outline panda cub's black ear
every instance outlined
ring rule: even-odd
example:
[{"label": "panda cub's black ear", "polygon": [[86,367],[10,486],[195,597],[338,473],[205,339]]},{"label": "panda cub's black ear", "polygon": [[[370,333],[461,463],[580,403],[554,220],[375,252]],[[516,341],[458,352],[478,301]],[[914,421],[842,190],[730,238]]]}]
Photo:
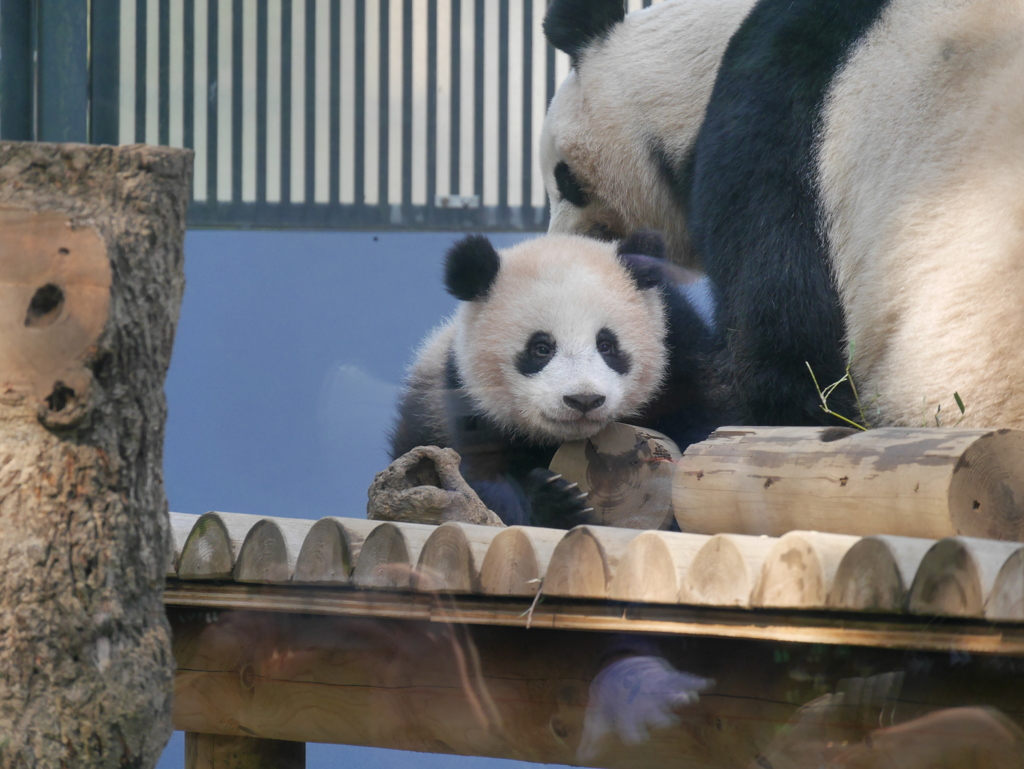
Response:
[{"label": "panda cub's black ear", "polygon": [[500,259],[498,253],[488,239],[482,235],[470,235],[456,242],[448,251],[445,260],[445,284],[447,291],[458,299],[464,301],[472,301],[485,297],[496,279],[500,268]]},{"label": "panda cub's black ear", "polygon": [[597,39],[604,37],[611,29],[625,18],[625,9],[624,0],[551,0],[543,22],[543,28],[545,35],[552,46],[566,53],[571,57],[573,66],[577,66],[580,55]]},{"label": "panda cub's black ear", "polygon": [[638,289],[642,291],[662,285],[666,280],[664,261],[666,247],[663,239],[659,233],[652,230],[642,229],[636,231],[620,243],[617,249],[618,260],[626,267]]}]

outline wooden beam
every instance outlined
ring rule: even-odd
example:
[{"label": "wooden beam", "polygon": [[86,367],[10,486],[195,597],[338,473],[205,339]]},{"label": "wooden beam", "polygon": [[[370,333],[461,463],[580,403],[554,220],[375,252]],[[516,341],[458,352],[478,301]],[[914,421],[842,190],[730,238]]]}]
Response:
[{"label": "wooden beam", "polygon": [[985,619],[916,617],[911,615],[876,615],[850,612],[754,610],[561,599],[551,596],[535,604],[530,597],[450,596],[398,591],[312,588],[173,581],[166,586],[165,599],[167,606],[205,610],[249,610],[387,619],[417,620],[495,626],[715,637],[801,643],[834,644],[1024,656],[1024,624],[993,622]]},{"label": "wooden beam", "polygon": [[[173,718],[177,729],[293,741],[344,743],[409,750],[499,757],[547,763],[575,764],[594,676],[601,669],[611,641],[606,634],[517,628],[471,627],[452,623],[250,612],[171,612],[176,671]],[[661,638],[653,651],[677,669],[715,679],[697,703],[678,709],[678,726],[653,730],[649,741],[627,746],[610,734],[593,765],[642,769],[680,764],[696,768],[751,767],[760,755],[780,756],[792,749],[778,739],[785,724],[801,722],[804,707],[839,691],[848,703],[819,718],[821,750],[826,750],[825,736],[847,730],[856,704],[876,729],[884,705],[886,717],[904,725],[971,701],[998,710],[1015,730],[1024,716],[1024,687],[1009,685],[1004,667],[946,654],[921,654],[916,667],[907,668],[905,653],[889,649],[856,649],[695,637],[685,639]],[[901,687],[886,686],[882,698],[854,700],[854,692],[875,689],[874,680],[902,670]]]}]

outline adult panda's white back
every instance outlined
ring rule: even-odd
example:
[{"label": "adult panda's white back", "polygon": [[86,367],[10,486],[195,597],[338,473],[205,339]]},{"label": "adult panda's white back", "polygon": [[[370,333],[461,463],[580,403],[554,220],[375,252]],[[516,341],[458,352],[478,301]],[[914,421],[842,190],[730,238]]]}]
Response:
[{"label": "adult panda's white back", "polygon": [[1016,382],[1024,372],[1024,6],[1017,0],[936,3],[925,0],[894,0],[853,51],[828,92],[822,119],[818,159],[820,193],[833,272],[845,312],[848,338],[854,343],[853,371],[865,400],[874,400],[879,423],[912,425],[933,419],[938,406],[945,425],[959,417],[952,394],[958,391],[968,407],[963,425],[1024,426],[1024,389]]}]

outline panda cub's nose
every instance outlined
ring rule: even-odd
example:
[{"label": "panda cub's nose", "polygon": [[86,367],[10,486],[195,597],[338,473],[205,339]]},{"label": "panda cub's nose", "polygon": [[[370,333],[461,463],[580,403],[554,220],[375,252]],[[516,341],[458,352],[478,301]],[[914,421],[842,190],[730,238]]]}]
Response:
[{"label": "panda cub's nose", "polygon": [[584,414],[601,406],[606,400],[606,396],[588,393],[581,393],[579,394],[567,395],[563,397],[563,401],[570,407],[579,411]]}]

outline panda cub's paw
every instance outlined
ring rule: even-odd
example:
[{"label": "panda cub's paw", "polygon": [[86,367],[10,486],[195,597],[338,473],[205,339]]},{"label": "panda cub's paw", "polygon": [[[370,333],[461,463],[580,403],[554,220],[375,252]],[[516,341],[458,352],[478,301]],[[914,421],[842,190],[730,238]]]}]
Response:
[{"label": "panda cub's paw", "polygon": [[587,494],[579,489],[577,484],[566,481],[562,476],[544,468],[536,468],[526,476],[526,490],[531,504],[530,525],[550,528],[569,529],[577,525],[590,522],[589,517],[593,512],[587,501]]}]

